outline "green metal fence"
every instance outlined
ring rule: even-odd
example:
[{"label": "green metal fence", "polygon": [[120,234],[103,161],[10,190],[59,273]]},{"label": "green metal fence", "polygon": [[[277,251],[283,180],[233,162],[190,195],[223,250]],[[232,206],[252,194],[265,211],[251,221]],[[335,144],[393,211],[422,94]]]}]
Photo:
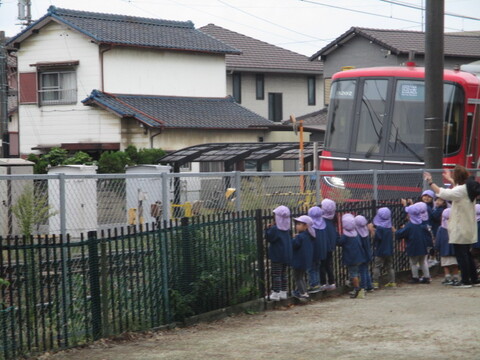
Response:
[{"label": "green metal fence", "polygon": [[[101,338],[125,332],[152,329],[177,321],[181,321],[190,316],[264,297],[270,286],[270,274],[263,232],[272,215],[268,212],[256,210],[189,218],[137,227],[116,228],[98,233],[93,231],[72,241],[70,237],[42,236],[26,238],[15,237],[0,238],[0,277],[10,282],[0,287],[0,358],[7,359],[80,345]],[[345,212],[361,213],[371,219],[377,207],[382,206],[373,201],[340,205],[339,216]],[[337,252],[335,267],[340,286],[348,279]],[[402,253],[396,255],[396,270],[406,270],[407,262]],[[404,221],[403,212],[394,210],[397,223]],[[294,209],[293,214],[300,214],[303,209]]]}]

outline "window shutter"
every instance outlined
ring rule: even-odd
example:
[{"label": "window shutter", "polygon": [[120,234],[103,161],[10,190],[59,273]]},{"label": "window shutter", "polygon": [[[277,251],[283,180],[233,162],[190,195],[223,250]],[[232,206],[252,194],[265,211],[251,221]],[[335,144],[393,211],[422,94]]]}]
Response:
[{"label": "window shutter", "polygon": [[20,104],[34,104],[38,102],[37,91],[38,87],[37,86],[37,72],[30,72],[28,73],[19,73],[19,95],[20,93],[19,100]]}]

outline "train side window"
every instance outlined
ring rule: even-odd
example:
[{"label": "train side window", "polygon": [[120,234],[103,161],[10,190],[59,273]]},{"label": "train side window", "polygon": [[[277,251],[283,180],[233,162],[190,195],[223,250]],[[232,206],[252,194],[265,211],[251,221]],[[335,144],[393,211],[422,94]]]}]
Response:
[{"label": "train side window", "polygon": [[360,115],[358,124],[356,148],[356,152],[366,153],[368,158],[369,155],[378,153],[380,149],[385,115],[386,111],[386,100],[388,84],[388,80],[380,80],[365,80],[363,84],[363,90],[360,109]]},{"label": "train side window", "polygon": [[452,154],[457,152],[460,150],[462,142],[462,135],[463,131],[462,126],[464,101],[463,100],[463,94],[460,88],[451,84],[445,84],[444,87],[444,154]]}]

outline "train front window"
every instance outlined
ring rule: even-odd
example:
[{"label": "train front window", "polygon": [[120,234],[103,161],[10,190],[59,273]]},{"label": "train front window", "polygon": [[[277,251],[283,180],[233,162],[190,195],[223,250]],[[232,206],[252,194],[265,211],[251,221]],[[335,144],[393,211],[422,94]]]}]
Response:
[{"label": "train front window", "polygon": [[351,121],[353,114],[354,104],[355,98],[356,80],[342,80],[332,83],[329,114],[329,126],[327,138],[327,148],[331,150],[344,151],[348,151],[349,137],[351,129]]},{"label": "train front window", "polygon": [[[424,109],[425,86],[424,81],[412,80],[399,80],[396,85],[395,98],[389,142],[388,141],[387,153],[392,154],[403,154],[414,158],[419,161],[423,161],[424,137]],[[463,99],[463,95],[458,87],[451,84],[444,84],[444,154],[451,154],[457,152],[461,146],[461,127]]]},{"label": "train front window", "polygon": [[382,137],[383,127],[386,110],[386,101],[388,84],[388,80],[365,80],[363,84],[363,91],[360,110],[359,125],[357,135],[356,151],[358,152],[365,153],[365,157],[370,157],[370,155],[379,153]]}]

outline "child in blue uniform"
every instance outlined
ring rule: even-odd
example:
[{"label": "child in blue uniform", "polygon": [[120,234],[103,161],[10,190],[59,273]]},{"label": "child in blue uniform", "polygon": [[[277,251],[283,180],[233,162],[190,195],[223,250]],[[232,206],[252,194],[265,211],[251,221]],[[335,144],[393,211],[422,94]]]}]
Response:
[{"label": "child in blue uniform", "polygon": [[479,271],[480,257],[480,204],[476,204],[475,206],[476,216],[477,225],[478,237],[477,243],[473,244],[471,250],[472,255],[474,260],[477,271],[478,273]]},{"label": "child in blue uniform", "polygon": [[294,277],[296,285],[296,289],[293,293],[293,296],[301,300],[306,300],[309,296],[306,289],[305,276],[307,270],[311,268],[313,257],[313,244],[315,237],[315,231],[313,228],[313,221],[308,215],[303,215],[295,219],[295,226],[297,234],[293,240],[292,244],[293,248],[292,265],[294,272]]},{"label": "child in blue uniform", "polygon": [[342,228],[343,234],[337,241],[337,246],[342,247],[342,261],[345,266],[347,266],[349,274],[349,278],[351,279],[354,290],[351,294],[351,298],[365,298],[365,290],[360,287],[359,280],[360,273],[359,272],[359,267],[361,264],[366,262],[366,257],[361,240],[357,232],[354,217],[352,214],[344,214],[342,217]]},{"label": "child in blue uniform", "polygon": [[361,264],[359,269],[360,273],[360,287],[364,289],[368,292],[373,291],[372,281],[369,269],[369,265],[372,259],[372,254],[370,234],[367,226],[368,222],[366,218],[360,214],[355,217],[355,223],[357,232],[360,237],[365,255],[365,262]]},{"label": "child in blue uniform", "polygon": [[[442,214],[442,219],[441,226],[438,228],[435,243],[435,249],[438,251],[441,258],[441,266],[444,270],[445,278],[442,284],[447,285],[453,285],[459,281],[458,274],[458,264],[455,255],[453,245],[449,243],[448,230],[448,222],[450,214],[450,209],[445,209]],[[451,278],[453,273],[453,279]]]},{"label": "child in blue uniform", "polygon": [[308,270],[309,284],[310,286],[308,290],[309,293],[316,293],[321,291],[319,274],[320,268],[320,263],[326,259],[327,253],[326,225],[323,215],[323,211],[319,206],[315,206],[309,209],[308,214],[311,218],[313,222],[313,228],[315,231],[315,239],[313,245],[313,254],[312,267]]},{"label": "child in blue uniform", "polygon": [[442,220],[442,214],[445,209],[447,209],[447,203],[444,199],[437,197],[435,200],[433,209],[430,217],[430,221],[432,229],[432,233],[435,237],[436,235],[439,227],[440,227]]},{"label": "child in blue uniform", "polygon": [[287,298],[287,266],[289,266],[291,262],[292,251],[291,244],[291,237],[290,233],[291,229],[290,210],[285,206],[280,206],[273,210],[275,222],[265,232],[265,237],[269,244],[268,252],[268,256],[271,262],[272,287],[272,291],[269,297],[273,301],[277,301]]},{"label": "child in blue uniform", "polygon": [[327,249],[327,255],[325,260],[321,262],[320,273],[321,289],[329,291],[336,289],[333,267],[333,253],[335,249],[337,240],[339,237],[334,221],[336,210],[336,203],[330,199],[324,199],[321,203],[321,207],[324,213],[323,217],[324,217],[326,225]]},{"label": "child in blue uniform", "polygon": [[[414,204],[409,206],[405,209],[409,217],[409,222],[402,228],[396,231],[395,236],[397,240],[405,239],[406,243],[406,252],[410,262],[412,277],[410,283],[420,283],[430,284],[430,276],[428,267],[425,260],[427,253],[427,245],[426,241],[428,233],[428,230],[425,224],[422,224],[421,211],[420,207],[416,204]],[[423,277],[421,282],[419,278],[419,269],[422,268]]]},{"label": "child in blue uniform", "polygon": [[377,210],[377,213],[373,220],[373,226],[375,233],[373,242],[374,250],[374,255],[373,284],[374,288],[378,288],[381,270],[386,269],[389,281],[384,287],[396,287],[395,277],[395,273],[393,265],[393,231],[391,217],[391,210],[385,206]]}]

